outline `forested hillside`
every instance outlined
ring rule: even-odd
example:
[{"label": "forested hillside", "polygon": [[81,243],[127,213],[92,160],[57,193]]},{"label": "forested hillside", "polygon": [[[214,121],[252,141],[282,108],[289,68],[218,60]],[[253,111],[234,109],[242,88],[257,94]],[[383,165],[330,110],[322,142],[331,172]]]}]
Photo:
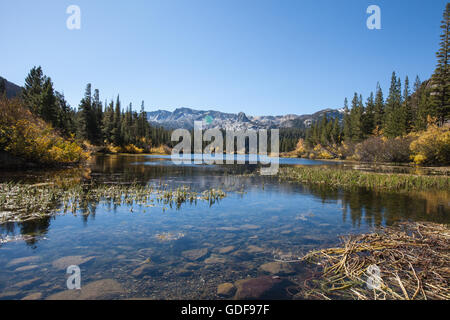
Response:
[{"label": "forested hillside", "polygon": [[437,65],[432,78],[423,82],[417,77],[412,85],[408,77],[402,81],[394,71],[391,76],[391,83],[386,98],[380,86],[364,101],[362,95],[355,93],[349,105],[347,97],[343,106],[345,113],[342,123],[325,115],[321,120],[313,124],[307,131],[305,140],[300,140],[296,150],[298,155],[313,158],[347,158],[364,161],[395,162],[408,162],[412,160],[419,164],[423,163],[448,165],[450,161],[450,75],[449,62],[450,4],[447,4],[444,14],[440,47],[437,53]]}]

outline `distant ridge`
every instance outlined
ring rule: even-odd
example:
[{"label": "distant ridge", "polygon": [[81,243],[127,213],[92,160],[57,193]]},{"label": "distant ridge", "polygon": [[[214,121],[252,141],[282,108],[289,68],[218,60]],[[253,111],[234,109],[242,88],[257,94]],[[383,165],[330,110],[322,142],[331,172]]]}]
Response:
[{"label": "distant ridge", "polygon": [[184,128],[189,130],[193,129],[195,121],[203,121],[204,128],[216,128],[228,130],[252,130],[278,128],[307,128],[313,123],[319,120],[325,113],[330,118],[342,120],[345,112],[341,109],[325,109],[310,115],[295,115],[293,114],[281,116],[248,116],[242,112],[236,114],[210,110],[197,110],[189,108],[179,108],[172,112],[161,110],[151,112],[147,112],[147,117],[151,124],[161,126],[168,129]]},{"label": "distant ridge", "polygon": [[6,94],[8,98],[12,98],[18,96],[20,93],[22,89],[21,87],[15,84],[0,76],[0,81],[5,80],[6,82]]}]

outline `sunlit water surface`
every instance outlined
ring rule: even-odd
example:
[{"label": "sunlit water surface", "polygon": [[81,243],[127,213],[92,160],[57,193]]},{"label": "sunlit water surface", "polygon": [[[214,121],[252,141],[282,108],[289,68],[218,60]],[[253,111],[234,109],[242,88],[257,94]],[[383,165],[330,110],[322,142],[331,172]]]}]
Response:
[{"label": "sunlit water surface", "polygon": [[[90,289],[85,298],[215,299],[218,284],[266,274],[259,267],[268,262],[279,260],[294,260],[311,250],[338,244],[340,235],[366,232],[372,228],[408,219],[449,223],[449,196],[448,192],[403,194],[371,192],[366,190],[344,191],[291,183],[279,182],[276,178],[258,176],[255,165],[224,166],[190,165],[177,166],[166,156],[96,156],[89,169],[47,172],[3,173],[0,177],[1,181],[44,182],[61,180],[81,174],[84,180],[107,182],[135,182],[173,187],[188,186],[197,192],[217,187],[227,192],[227,197],[212,205],[201,201],[175,208],[159,203],[154,206],[130,205],[115,206],[99,203],[90,203],[75,214],[57,215],[27,222],[0,224],[0,238],[9,240],[0,246],[0,299],[72,297],[70,291],[66,297],[67,265],[79,265],[81,270],[81,285]],[[329,166],[354,169],[338,162],[325,162],[295,159],[281,159],[281,165],[300,165]],[[303,268],[297,268],[297,273],[288,277],[299,284],[304,276]],[[393,168],[399,172],[411,170],[407,168]],[[199,254],[197,261],[189,253]],[[375,170],[363,165],[362,170]],[[100,284],[103,289],[96,288],[95,283]]]}]

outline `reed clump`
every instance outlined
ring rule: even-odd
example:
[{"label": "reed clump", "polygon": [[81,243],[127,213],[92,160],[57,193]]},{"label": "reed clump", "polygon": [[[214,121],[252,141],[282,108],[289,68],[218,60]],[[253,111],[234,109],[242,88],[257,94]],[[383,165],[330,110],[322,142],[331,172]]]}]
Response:
[{"label": "reed clump", "polygon": [[165,206],[180,208],[183,203],[197,203],[197,201],[205,201],[211,205],[226,197],[226,193],[218,189],[206,190],[202,192],[196,192],[185,186],[170,188],[166,185],[155,186],[132,183],[125,183],[103,184],[92,183],[62,186],[51,183],[36,184],[34,185],[18,183],[5,183],[0,185],[0,222],[25,221],[51,215],[57,213],[67,213],[88,212],[89,205],[95,203],[112,204],[116,206],[123,205],[131,206],[131,212],[135,206],[155,207],[155,202]]},{"label": "reed clump", "polygon": [[278,176],[282,180],[314,184],[323,184],[332,187],[348,188],[357,187],[362,187],[375,190],[410,191],[441,190],[450,190],[450,177],[446,176],[426,176],[402,174],[390,174],[366,172],[355,170],[336,169],[324,168],[296,167],[284,167],[280,169]]},{"label": "reed clump", "polygon": [[310,252],[301,261],[307,261],[319,266],[320,272],[305,282],[302,291],[303,298],[330,299],[390,300],[446,300],[450,299],[450,231],[447,225],[429,223],[405,222],[392,227],[387,227],[377,232],[362,235],[342,237],[342,246]]}]

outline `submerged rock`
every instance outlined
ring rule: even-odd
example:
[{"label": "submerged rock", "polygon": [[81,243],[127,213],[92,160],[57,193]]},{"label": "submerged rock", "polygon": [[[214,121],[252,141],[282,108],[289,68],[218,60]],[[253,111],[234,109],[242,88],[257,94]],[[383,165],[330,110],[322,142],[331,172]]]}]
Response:
[{"label": "submerged rock", "polygon": [[0,299],[14,299],[22,292],[18,291],[9,291],[5,292],[0,292]]},{"label": "submerged rock", "polygon": [[13,259],[5,266],[10,267],[11,267],[27,263],[34,262],[35,262],[41,259],[40,258],[39,256],[28,256],[30,257],[26,257]]},{"label": "submerged rock", "polygon": [[230,254],[231,256],[240,260],[247,260],[251,258],[252,256],[248,251],[244,250],[239,250],[235,251]]},{"label": "submerged rock", "polygon": [[56,260],[52,262],[52,266],[57,269],[62,270],[72,265],[76,265],[79,266],[88,262],[95,258],[96,257],[90,256],[92,257],[74,256],[67,256]]},{"label": "submerged rock", "polygon": [[22,281],[17,283],[12,286],[15,287],[22,289],[27,287],[39,281],[41,279],[39,278],[33,278],[33,279]]},{"label": "submerged rock", "polygon": [[47,300],[105,300],[110,299],[117,298],[121,295],[125,294],[125,291],[121,285],[116,281],[112,279],[107,279],[103,280],[95,281],[81,287],[81,290],[68,290],[57,293],[52,295],[47,298]]},{"label": "submerged rock", "polygon": [[182,252],[182,256],[189,260],[195,261],[203,258],[207,255],[209,251],[208,248],[203,248],[201,249],[196,249],[184,251]]},{"label": "submerged rock", "polygon": [[292,284],[290,281],[277,277],[266,276],[262,276],[262,277],[246,279],[235,282],[235,285],[237,289],[236,293],[234,297],[235,300],[265,300],[286,299],[290,297],[287,293],[286,288]]},{"label": "submerged rock", "polygon": [[260,266],[260,269],[265,272],[269,273],[273,275],[290,275],[295,273],[295,269],[288,263],[278,262],[269,262],[271,263],[267,263]]},{"label": "submerged rock", "polygon": [[236,291],[236,287],[231,283],[223,283],[219,285],[217,289],[217,294],[222,297],[228,298],[233,296]]},{"label": "submerged rock", "polygon": [[253,245],[249,245],[247,248],[247,252],[251,254],[264,252],[265,250],[263,248]]},{"label": "submerged rock", "polygon": [[178,269],[175,271],[175,275],[182,277],[187,277],[193,275],[193,271],[191,270],[186,269],[184,268],[180,268],[182,269]]},{"label": "submerged rock", "polygon": [[25,297],[20,300],[40,300],[42,298],[43,294],[39,292],[35,293],[28,295]]},{"label": "submerged rock", "polygon": [[223,247],[218,249],[218,252],[221,254],[227,254],[235,250],[235,246],[226,246],[228,247]]},{"label": "submerged rock", "polygon": [[37,266],[39,265],[28,265],[30,266],[25,266],[17,268],[13,271],[17,272],[26,271],[33,270],[39,267]]},{"label": "submerged rock", "polygon": [[249,224],[245,224],[241,226],[240,229],[243,230],[255,230],[260,228],[260,226],[256,225]]},{"label": "submerged rock", "polygon": [[218,229],[218,230],[229,231],[239,231],[240,229],[236,227],[221,227],[219,228]]},{"label": "submerged rock", "polygon": [[184,269],[191,270],[196,270],[200,268],[201,266],[198,264],[191,262],[184,264]]},{"label": "submerged rock", "polygon": [[139,277],[145,275],[154,276],[158,276],[162,274],[162,273],[157,266],[147,263],[141,265],[132,271],[132,276]]},{"label": "submerged rock", "polygon": [[218,255],[212,255],[204,261],[206,265],[207,264],[222,264],[226,262],[226,258]]}]

